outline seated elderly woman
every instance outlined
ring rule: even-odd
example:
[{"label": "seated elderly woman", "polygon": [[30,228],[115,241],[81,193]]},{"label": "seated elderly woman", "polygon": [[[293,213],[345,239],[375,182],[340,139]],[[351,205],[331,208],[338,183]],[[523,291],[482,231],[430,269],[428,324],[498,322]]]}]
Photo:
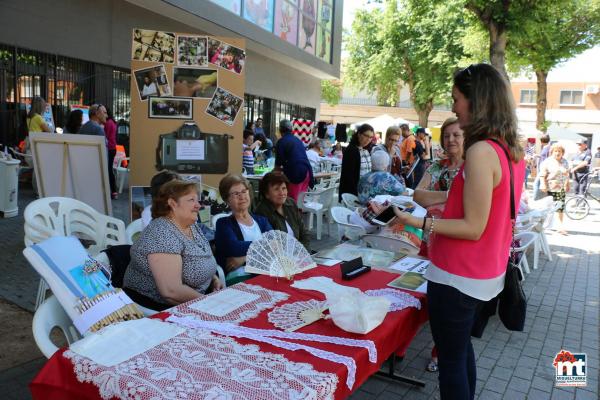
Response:
[{"label": "seated elderly woman", "polygon": [[388,153],[384,151],[375,151],[371,156],[372,172],[361,177],[358,184],[358,198],[360,203],[366,205],[369,200],[378,195],[390,195],[394,196],[402,194],[405,190],[405,186],[395,176],[388,172],[388,168],[390,163],[390,157]]},{"label": "seated elderly woman", "polygon": [[290,182],[282,171],[275,171],[267,174],[263,177],[259,184],[259,191],[261,199],[254,211],[258,214],[266,217],[273,228],[285,232],[294,237],[303,244],[306,249],[309,250],[309,238],[302,217],[294,200],[288,196],[287,184]]},{"label": "seated elderly woman", "polygon": [[221,289],[223,285],[216,274],[217,264],[209,244],[196,223],[200,206],[198,199],[198,189],[195,183],[173,180],[162,185],[152,204],[152,220],[130,249],[131,260],[124,276],[124,291],[138,304],[156,310],[163,310],[172,306],[197,298],[208,291]]},{"label": "seated elderly woman", "polygon": [[232,216],[220,218],[217,222],[215,235],[216,257],[218,262],[226,272],[228,281],[238,277],[249,276],[242,267],[246,262],[246,254],[251,243],[255,240],[260,239],[263,233],[273,229],[267,218],[250,213],[251,199],[250,193],[251,187],[250,183],[240,175],[234,174],[228,174],[221,181],[219,185],[219,191],[222,198],[229,206],[232,211]]}]

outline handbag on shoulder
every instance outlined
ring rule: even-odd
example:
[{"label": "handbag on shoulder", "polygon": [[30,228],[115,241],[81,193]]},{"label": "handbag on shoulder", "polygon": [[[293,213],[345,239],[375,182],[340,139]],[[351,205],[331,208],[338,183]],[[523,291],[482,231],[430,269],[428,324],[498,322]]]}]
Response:
[{"label": "handbag on shoulder", "polygon": [[514,227],[516,216],[515,210],[514,189],[514,183],[512,165],[510,157],[505,147],[497,141],[494,140],[503,150],[507,158],[510,174],[510,197],[511,223],[513,231],[513,240],[511,243],[511,250],[507,264],[507,268],[505,276],[505,282],[503,291],[498,295],[498,311],[500,319],[507,329],[513,331],[523,331],[526,317],[527,300],[521,284],[523,278],[521,272],[515,264],[514,243]]}]

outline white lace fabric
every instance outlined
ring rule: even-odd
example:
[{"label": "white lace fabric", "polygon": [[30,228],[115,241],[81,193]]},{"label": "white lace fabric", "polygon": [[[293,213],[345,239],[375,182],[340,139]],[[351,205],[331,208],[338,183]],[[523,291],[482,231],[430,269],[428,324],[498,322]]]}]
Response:
[{"label": "white lace fabric", "polygon": [[285,331],[294,331],[310,323],[306,319],[308,313],[310,317],[323,318],[322,312],[327,308],[326,302],[313,299],[306,301],[300,301],[291,303],[287,303],[276,307],[268,313],[268,321],[276,327]]},{"label": "white lace fabric", "polygon": [[316,371],[311,364],[292,362],[281,355],[260,351],[258,345],[240,345],[232,337],[216,335],[201,329],[191,329],[162,344],[129,360],[112,367],[104,367],[69,350],[63,355],[73,363],[77,381],[95,384],[103,399],[117,398],[146,400],[161,399],[233,399],[237,400],[274,399],[302,400],[307,399],[333,400],[338,381],[336,374]]},{"label": "white lace fabric", "polygon": [[285,341],[279,339],[287,339],[311,341],[326,343],[331,343],[348,346],[366,348],[369,353],[369,361],[373,363],[377,362],[377,351],[374,342],[369,340],[361,340],[314,334],[310,334],[294,332],[285,332],[277,330],[258,329],[238,326],[232,324],[201,321],[192,317],[183,317],[171,316],[166,320],[190,328],[212,331],[210,332],[241,338],[245,338],[270,344],[274,346],[293,351],[300,350],[304,350],[316,357],[345,365],[348,371],[348,375],[346,381],[346,385],[350,390],[354,386],[356,371],[356,364],[353,358],[341,355],[321,349],[292,342]]},{"label": "white lace fabric", "polygon": [[204,299],[207,296],[203,296],[191,302],[183,303],[167,311],[173,315],[180,316],[195,316],[206,321],[215,321],[233,323],[240,323],[251,319],[257,316],[264,310],[271,308],[276,304],[289,298],[289,294],[264,288],[260,286],[244,283],[240,283],[234,286],[236,290],[243,291],[260,296],[256,300],[252,301],[221,317],[216,316],[188,307],[194,302]]},{"label": "white lace fabric", "polygon": [[335,283],[331,278],[319,276],[321,277],[313,277],[297,281],[294,282],[291,286],[298,289],[319,291],[324,294],[327,298],[334,298],[350,293],[361,292],[360,289]]},{"label": "white lace fabric", "polygon": [[403,291],[391,288],[385,288],[381,289],[367,290],[364,293],[369,296],[378,297],[384,297],[388,299],[391,303],[389,311],[400,311],[404,309],[409,307],[413,307],[420,310],[421,308],[421,303],[419,299],[412,295]]}]

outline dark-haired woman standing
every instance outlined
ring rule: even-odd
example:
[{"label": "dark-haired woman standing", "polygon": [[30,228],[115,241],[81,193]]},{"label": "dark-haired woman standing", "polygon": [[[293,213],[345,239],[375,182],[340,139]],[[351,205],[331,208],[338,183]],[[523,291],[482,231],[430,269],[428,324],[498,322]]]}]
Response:
[{"label": "dark-haired woman standing", "polygon": [[441,399],[473,399],[475,395],[476,375],[475,357],[470,338],[478,307],[484,302],[492,299],[502,291],[512,236],[510,209],[510,177],[509,162],[503,150],[508,150],[514,178],[514,199],[517,210],[525,175],[524,153],[517,137],[517,121],[511,91],[507,82],[495,68],[486,64],[476,64],[459,71],[455,76],[452,92],[453,110],[464,133],[465,160],[451,186],[442,218],[418,218],[396,210],[399,219],[406,224],[424,229],[430,233],[431,249],[431,263],[425,275],[428,280],[428,306],[432,333],[438,352]]},{"label": "dark-haired woman standing", "polygon": [[356,195],[358,194],[358,182],[361,177],[372,171],[370,153],[366,148],[371,142],[374,136],[374,130],[372,126],[368,124],[363,124],[357,128],[356,132],[352,137],[349,144],[343,153],[339,191],[339,201],[343,193],[350,193]]}]

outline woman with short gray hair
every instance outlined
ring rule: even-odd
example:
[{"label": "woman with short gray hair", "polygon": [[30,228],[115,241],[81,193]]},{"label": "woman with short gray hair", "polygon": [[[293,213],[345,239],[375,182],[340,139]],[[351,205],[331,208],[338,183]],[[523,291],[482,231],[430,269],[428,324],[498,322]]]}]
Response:
[{"label": "woman with short gray hair", "polygon": [[358,193],[358,198],[361,204],[366,204],[369,200],[378,195],[390,195],[394,196],[402,194],[405,190],[405,186],[393,175],[387,170],[390,163],[390,157],[388,153],[384,151],[375,151],[371,156],[372,171],[360,178],[357,189]]}]

